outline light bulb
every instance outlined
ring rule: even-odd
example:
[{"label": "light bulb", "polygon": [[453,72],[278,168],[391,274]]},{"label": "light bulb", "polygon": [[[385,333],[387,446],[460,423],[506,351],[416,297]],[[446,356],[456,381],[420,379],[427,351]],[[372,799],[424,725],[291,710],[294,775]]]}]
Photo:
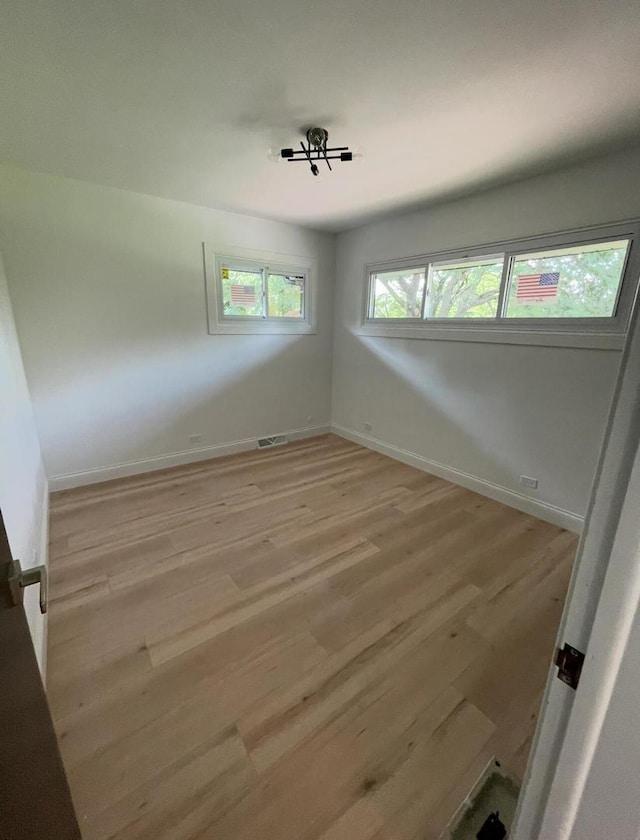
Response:
[{"label": "light bulb", "polygon": [[281,153],[281,149],[277,148],[269,148],[268,153],[268,159],[274,163],[280,163],[284,162]]},{"label": "light bulb", "polygon": [[340,161],[347,163],[362,163],[363,159],[363,154],[361,149],[357,149],[352,151],[353,150],[344,151],[340,153]]}]

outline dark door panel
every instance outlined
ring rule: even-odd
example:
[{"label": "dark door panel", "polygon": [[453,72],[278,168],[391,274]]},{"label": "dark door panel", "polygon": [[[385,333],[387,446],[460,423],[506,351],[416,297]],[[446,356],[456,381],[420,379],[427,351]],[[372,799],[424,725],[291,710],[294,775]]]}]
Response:
[{"label": "dark door panel", "polygon": [[4,580],[2,570],[11,559],[5,527],[0,512],[0,839],[9,840],[80,840],[80,834],[62,762],[23,607],[13,605],[8,584]]}]

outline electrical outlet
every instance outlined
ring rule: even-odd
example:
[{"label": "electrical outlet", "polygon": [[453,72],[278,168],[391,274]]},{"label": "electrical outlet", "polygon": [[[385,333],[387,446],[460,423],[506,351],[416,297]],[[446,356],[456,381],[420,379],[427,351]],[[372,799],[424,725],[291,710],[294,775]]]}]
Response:
[{"label": "electrical outlet", "polygon": [[538,485],[538,479],[524,475],[521,475],[519,480],[521,485],[533,489],[537,489]]},{"label": "electrical outlet", "polygon": [[368,422],[364,422],[364,427],[365,431],[371,432],[373,430],[373,426],[372,423]]},{"label": "electrical outlet", "polygon": [[201,442],[201,435],[199,434],[193,434],[189,436],[189,442],[192,444],[196,444]]}]

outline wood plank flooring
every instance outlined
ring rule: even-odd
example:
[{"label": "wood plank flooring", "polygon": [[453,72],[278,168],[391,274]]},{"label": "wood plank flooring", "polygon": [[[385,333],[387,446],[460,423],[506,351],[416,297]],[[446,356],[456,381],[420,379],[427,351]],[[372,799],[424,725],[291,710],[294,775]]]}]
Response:
[{"label": "wood plank flooring", "polygon": [[254,452],[56,494],[52,497],[48,693],[84,840],[434,840],[494,753],[518,776],[524,770],[576,546],[575,535],[338,438],[325,436],[270,450]]}]

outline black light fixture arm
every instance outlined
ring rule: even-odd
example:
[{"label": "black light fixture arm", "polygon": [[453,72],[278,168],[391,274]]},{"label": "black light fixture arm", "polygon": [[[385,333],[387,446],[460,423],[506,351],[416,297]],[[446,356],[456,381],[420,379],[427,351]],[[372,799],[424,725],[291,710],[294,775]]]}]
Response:
[{"label": "black light fixture arm", "polygon": [[301,150],[296,150],[292,148],[281,149],[280,156],[289,162],[305,162],[309,164],[313,175],[318,176],[319,170],[316,161],[324,160],[331,171],[330,160],[338,160],[342,162],[347,162],[353,160],[353,154],[348,147],[327,147],[328,133],[324,128],[311,128],[306,132],[307,145],[302,141],[300,142]]}]

